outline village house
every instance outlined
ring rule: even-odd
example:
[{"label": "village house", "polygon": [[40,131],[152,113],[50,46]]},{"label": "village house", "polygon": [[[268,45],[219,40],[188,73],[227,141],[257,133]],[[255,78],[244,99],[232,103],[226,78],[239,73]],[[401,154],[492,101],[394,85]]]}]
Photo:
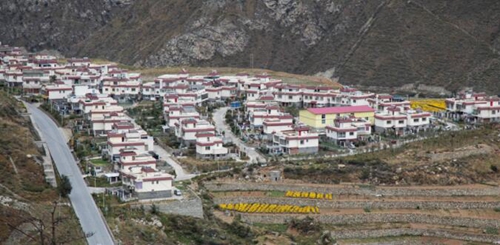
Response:
[{"label": "village house", "polygon": [[392,132],[398,135],[404,135],[408,133],[415,133],[422,130],[426,130],[430,123],[431,113],[413,110],[412,111],[409,107],[395,106],[387,109],[386,111],[377,113],[375,116],[375,132]]},{"label": "village house", "polygon": [[366,120],[361,118],[347,117],[338,117],[334,119],[333,124],[325,127],[326,137],[338,145],[346,147],[346,146],[350,146],[351,143],[356,141],[359,139],[364,139],[371,135],[371,123]]},{"label": "village house", "polygon": [[373,124],[374,120],[374,112],[375,110],[367,105],[360,106],[349,106],[337,107],[315,108],[309,108],[305,110],[301,110],[299,113],[299,121],[313,128],[318,129],[324,129],[325,127],[334,123],[334,119],[338,117],[352,117],[364,119]]},{"label": "village house", "polygon": [[213,101],[218,100],[222,100],[230,98],[234,98],[236,95],[237,89],[236,87],[228,86],[221,86],[217,87],[206,87],[205,89],[208,95],[208,99]]},{"label": "village house", "polygon": [[201,132],[196,134],[196,154],[197,158],[202,159],[219,159],[227,157],[228,151],[227,147],[223,147],[223,142],[221,138],[216,136],[213,132]]},{"label": "village house", "polygon": [[285,118],[276,118],[266,119],[263,121],[263,125],[262,132],[265,134],[269,135],[284,131],[292,130],[293,128],[293,118],[291,117],[287,117]]},{"label": "village house", "polygon": [[448,118],[452,118],[456,120],[460,119],[464,119],[468,122],[483,122],[498,121],[499,119],[498,97],[489,97],[484,93],[475,93],[471,91],[465,91],[458,94],[456,98],[450,98],[445,100],[447,113],[446,114]]},{"label": "village house", "polygon": [[47,99],[51,101],[56,100],[65,100],[71,96],[73,92],[73,90],[72,86],[61,83],[54,83],[56,84],[47,85],[43,85],[41,89],[41,92],[45,99]]},{"label": "village house", "polygon": [[145,153],[153,150],[154,146],[154,141],[153,137],[149,136],[146,131],[140,128],[136,128],[133,123],[127,122],[119,122],[112,125],[112,130],[107,133],[107,152],[110,157],[114,158],[118,156],[121,150],[126,149],[134,149],[138,153]]},{"label": "village house", "polygon": [[142,82],[140,74],[136,73],[128,73],[124,71],[117,69],[109,71],[107,76],[101,78],[102,84],[102,93],[105,94],[110,95],[125,96],[131,98],[136,98],[140,92]]},{"label": "village house", "polygon": [[110,113],[110,114],[99,116],[101,117],[96,117],[90,120],[91,128],[93,135],[97,135],[104,134],[112,130],[115,123],[131,122],[133,120],[132,119],[124,115],[120,115],[117,113]]},{"label": "village house", "polygon": [[267,147],[270,154],[288,154],[292,155],[301,154],[313,154],[318,152],[319,141],[319,137],[318,133],[311,131],[309,127],[305,126],[299,126],[291,130],[278,132],[274,134],[270,143]]},{"label": "village house", "polygon": [[180,120],[180,122],[175,124],[175,133],[177,137],[181,139],[181,143],[182,142],[186,145],[195,144],[197,139],[197,134],[202,132],[211,133],[215,133],[215,127],[207,121],[193,118],[189,118]]},{"label": "village house", "polygon": [[303,94],[303,107],[310,108],[323,107],[327,107],[335,104],[335,99],[338,95],[338,91],[333,90],[329,87],[317,86],[306,86],[302,88]]},{"label": "village house", "polygon": [[170,105],[165,107],[164,108],[164,118],[166,122],[166,127],[174,129],[177,122],[178,125],[179,123],[182,119],[188,119],[190,118],[199,119],[200,117],[199,113],[196,110],[194,106],[171,105]]},{"label": "village house", "polygon": [[145,153],[139,154],[133,150],[122,150],[119,155],[120,157],[116,165],[116,170],[119,171],[122,182],[122,184],[138,197],[139,200],[156,199],[168,198],[172,196],[173,184],[173,176],[164,172],[156,170],[156,160],[150,155]]},{"label": "village house", "polygon": [[249,113],[249,118],[250,124],[254,127],[262,127],[263,125],[264,120],[269,119],[293,120],[293,116],[287,113],[282,112],[279,106],[275,105],[266,105],[266,107],[264,108],[255,108],[251,111]]},{"label": "village house", "polygon": [[302,101],[303,93],[301,87],[302,86],[297,85],[279,84],[274,87],[274,96],[277,102],[279,102],[281,106],[295,106],[299,107],[302,106]]}]

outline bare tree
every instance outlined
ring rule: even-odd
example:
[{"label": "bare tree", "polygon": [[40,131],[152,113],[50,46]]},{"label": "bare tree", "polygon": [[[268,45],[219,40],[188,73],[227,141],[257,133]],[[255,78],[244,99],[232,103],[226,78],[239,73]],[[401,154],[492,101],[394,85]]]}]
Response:
[{"label": "bare tree", "polygon": [[[41,207],[32,207],[31,210],[24,210],[10,209],[0,217],[0,221],[8,226],[12,232],[16,231],[28,238],[29,241],[43,245],[70,244],[80,240],[85,239],[93,235],[93,233],[80,233],[80,228],[77,222],[71,222],[71,217],[60,213],[60,201],[54,201],[49,211]],[[64,228],[64,231],[59,231],[59,228]],[[22,227],[23,224],[30,227]]]}]

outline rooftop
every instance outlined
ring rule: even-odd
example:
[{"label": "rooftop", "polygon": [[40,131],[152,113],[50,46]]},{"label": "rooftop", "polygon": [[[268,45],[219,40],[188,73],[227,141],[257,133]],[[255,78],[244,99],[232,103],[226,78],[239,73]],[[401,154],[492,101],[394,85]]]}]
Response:
[{"label": "rooftop", "polygon": [[369,106],[365,105],[361,105],[363,106],[356,106],[336,107],[315,108],[309,108],[306,110],[316,115],[321,114],[339,114],[346,113],[367,112],[374,112],[375,110]]}]

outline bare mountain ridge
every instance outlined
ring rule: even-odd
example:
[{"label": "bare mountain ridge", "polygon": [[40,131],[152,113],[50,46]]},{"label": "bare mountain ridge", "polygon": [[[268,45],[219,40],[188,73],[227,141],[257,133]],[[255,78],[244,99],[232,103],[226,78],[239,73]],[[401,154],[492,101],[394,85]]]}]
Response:
[{"label": "bare mountain ridge", "polygon": [[308,0],[297,1],[287,0],[199,0],[195,1],[175,0],[141,0],[123,8],[113,7],[108,19],[91,30],[78,42],[64,43],[58,48],[67,55],[99,57],[137,66],[216,66],[264,68],[304,74],[314,74],[328,70],[344,84],[356,84],[368,87],[396,88],[406,84],[440,86],[452,91],[468,86],[494,93],[500,93],[500,88],[497,84],[500,73],[499,51],[500,47],[500,2],[492,0],[465,1],[399,0],[326,0],[322,1]]}]

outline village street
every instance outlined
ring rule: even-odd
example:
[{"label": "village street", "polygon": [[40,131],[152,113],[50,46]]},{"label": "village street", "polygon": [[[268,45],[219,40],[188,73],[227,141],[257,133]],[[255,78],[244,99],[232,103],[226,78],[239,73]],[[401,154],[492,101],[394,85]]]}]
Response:
[{"label": "village street", "polygon": [[228,111],[229,107],[225,107],[217,109],[214,113],[213,117],[215,124],[216,129],[220,132],[225,132],[223,137],[228,137],[240,150],[246,153],[249,158],[249,163],[265,163],[266,159],[252,147],[249,147],[245,144],[237,137],[233,134],[224,121],[226,112]]}]

